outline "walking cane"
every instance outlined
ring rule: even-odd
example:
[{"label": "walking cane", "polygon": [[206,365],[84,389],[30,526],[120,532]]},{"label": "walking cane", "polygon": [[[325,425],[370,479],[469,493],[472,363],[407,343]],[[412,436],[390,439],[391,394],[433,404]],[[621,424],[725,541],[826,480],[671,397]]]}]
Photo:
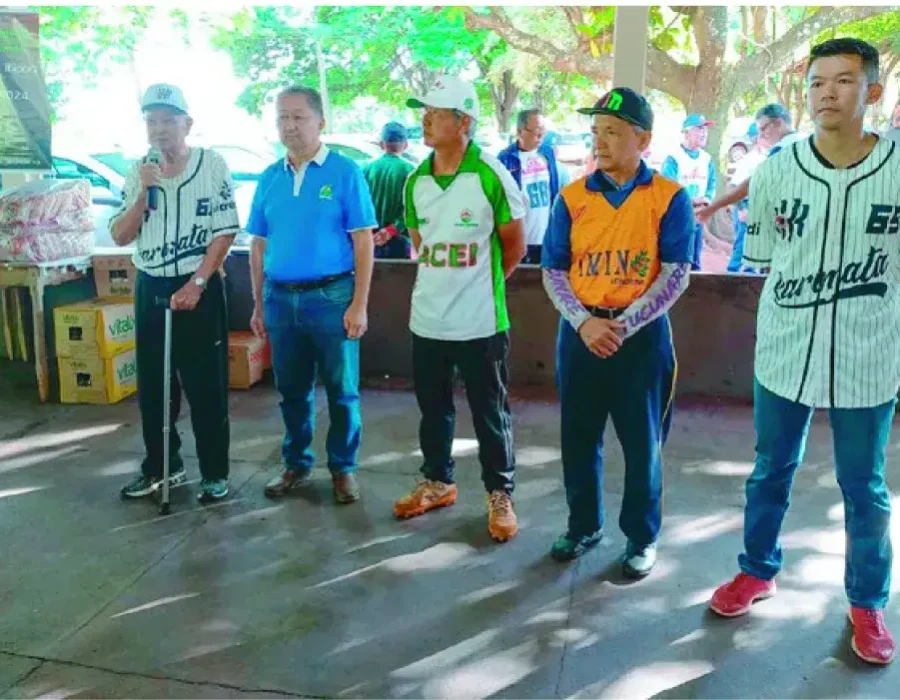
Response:
[{"label": "walking cane", "polygon": [[163,389],[163,472],[162,489],[159,507],[159,515],[168,515],[170,511],[170,454],[171,384],[172,325],[172,313],[170,298],[156,297],[156,304],[165,309]]}]

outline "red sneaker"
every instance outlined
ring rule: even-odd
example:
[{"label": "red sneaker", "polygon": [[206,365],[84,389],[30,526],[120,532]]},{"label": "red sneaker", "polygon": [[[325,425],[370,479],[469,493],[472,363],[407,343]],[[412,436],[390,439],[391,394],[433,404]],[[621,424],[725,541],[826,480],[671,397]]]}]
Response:
[{"label": "red sneaker", "polygon": [[889,664],[893,659],[895,648],[893,638],[884,623],[883,611],[879,610],[856,607],[852,607],[849,615],[853,630],[853,635],[851,645],[853,650],[860,658],[869,663],[883,665]]},{"label": "red sneaker", "polygon": [[747,613],[754,602],[772,597],[776,592],[776,585],[774,579],[767,581],[742,573],[740,573],[730,582],[718,588],[713,595],[709,607],[716,613],[725,617],[736,617]]}]

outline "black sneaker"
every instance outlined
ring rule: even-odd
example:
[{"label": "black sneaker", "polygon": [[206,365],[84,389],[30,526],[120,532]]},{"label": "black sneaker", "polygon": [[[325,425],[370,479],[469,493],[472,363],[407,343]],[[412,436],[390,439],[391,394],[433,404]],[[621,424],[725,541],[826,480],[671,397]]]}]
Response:
[{"label": "black sneaker", "polygon": [[[138,474],[132,481],[122,488],[121,493],[122,498],[131,499],[143,498],[152,494],[162,486],[162,479],[148,477],[142,474]],[[170,488],[182,485],[187,481],[185,469],[170,474],[169,481]]]},{"label": "black sneaker", "polygon": [[589,535],[577,536],[573,536],[568,533],[560,536],[554,543],[551,549],[551,557],[558,562],[565,562],[575,560],[594,547],[602,540],[603,534],[603,530],[601,529]]}]

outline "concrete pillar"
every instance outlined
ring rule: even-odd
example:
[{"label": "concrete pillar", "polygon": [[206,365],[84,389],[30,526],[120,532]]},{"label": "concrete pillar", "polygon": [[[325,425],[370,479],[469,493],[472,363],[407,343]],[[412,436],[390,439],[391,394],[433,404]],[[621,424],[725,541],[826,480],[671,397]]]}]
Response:
[{"label": "concrete pillar", "polygon": [[629,87],[641,93],[645,91],[649,13],[649,6],[617,6],[615,17],[613,60],[613,85],[619,87]]}]

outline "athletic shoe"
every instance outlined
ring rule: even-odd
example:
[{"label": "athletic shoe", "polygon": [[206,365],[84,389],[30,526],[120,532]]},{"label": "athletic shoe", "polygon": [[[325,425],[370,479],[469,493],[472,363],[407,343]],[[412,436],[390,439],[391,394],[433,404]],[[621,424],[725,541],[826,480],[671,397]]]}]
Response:
[{"label": "athletic shoe", "polygon": [[575,536],[568,533],[562,535],[554,542],[550,553],[552,558],[559,562],[564,562],[571,561],[578,558],[588,551],[596,546],[603,539],[603,530],[602,528],[589,535]]},{"label": "athletic shoe", "polygon": [[458,491],[456,484],[446,484],[438,481],[422,480],[411,493],[397,501],[394,505],[394,513],[397,518],[406,519],[420,516],[433,509],[450,506],[456,502]]},{"label": "athletic shoe", "polygon": [[849,614],[850,620],[853,627],[853,635],[851,643],[852,649],[860,658],[869,663],[881,665],[889,664],[893,660],[895,649],[893,638],[884,623],[883,611],[879,610],[856,607],[852,607]]},{"label": "athletic shoe", "polygon": [[229,494],[229,483],[227,479],[216,479],[210,480],[202,479],[200,485],[200,489],[197,495],[197,500],[202,503],[206,503],[218,501],[223,499]]},{"label": "athletic shoe", "polygon": [[710,607],[716,613],[724,617],[736,617],[746,614],[755,602],[769,598],[775,595],[777,589],[774,579],[767,581],[741,572],[730,582],[719,587],[712,596]]},{"label": "athletic shoe", "polygon": [[627,578],[634,580],[639,580],[644,578],[652,571],[657,559],[657,548],[656,544],[652,544],[642,547],[635,545],[629,540],[627,544],[625,553],[623,557],[622,568],[623,575]]},{"label": "athletic shoe", "polygon": [[506,491],[496,490],[487,495],[489,517],[488,522],[489,535],[497,542],[505,542],[513,538],[518,532],[517,518],[514,511],[511,497]]},{"label": "athletic shoe", "polygon": [[[123,498],[132,499],[142,498],[151,495],[162,487],[162,477],[154,478],[148,477],[142,474],[137,474],[132,481],[122,488],[120,493]],[[169,487],[173,488],[184,484],[187,480],[184,468],[169,475]]]}]

